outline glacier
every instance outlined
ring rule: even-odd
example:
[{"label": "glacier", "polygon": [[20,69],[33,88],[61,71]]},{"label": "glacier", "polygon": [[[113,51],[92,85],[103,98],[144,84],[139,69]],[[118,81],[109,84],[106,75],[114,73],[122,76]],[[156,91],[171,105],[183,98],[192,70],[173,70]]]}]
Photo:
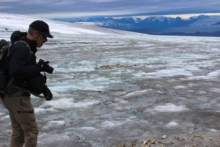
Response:
[{"label": "glacier", "polygon": [[[37,51],[37,57],[46,60],[50,61],[50,65],[55,68],[54,74],[47,74],[48,80],[48,86],[52,91],[54,96],[53,100],[49,101],[32,96],[31,100],[34,107],[40,130],[38,141],[38,147],[112,147],[135,144],[139,147],[145,143],[176,147],[183,146],[219,146],[219,141],[220,127],[219,123],[220,119],[220,69],[220,43],[218,37],[161,36],[157,35],[150,35],[114,30],[76,24],[72,24],[49,20],[45,20],[50,26],[54,39],[49,39],[47,43]],[[27,31],[29,24],[33,21],[40,18],[12,14],[0,13],[0,38],[9,40],[11,33],[16,30]],[[10,138],[11,130],[9,117],[6,109],[0,104],[0,147],[8,147]]]}]

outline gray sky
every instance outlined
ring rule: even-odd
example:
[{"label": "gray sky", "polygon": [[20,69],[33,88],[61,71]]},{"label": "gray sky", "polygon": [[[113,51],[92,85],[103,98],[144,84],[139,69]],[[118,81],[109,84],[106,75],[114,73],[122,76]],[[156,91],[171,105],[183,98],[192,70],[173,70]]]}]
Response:
[{"label": "gray sky", "polygon": [[12,13],[44,17],[45,18],[56,18],[73,17],[94,16],[129,15],[140,14],[147,15],[165,15],[188,14],[203,13],[201,14],[210,13],[220,13],[220,0],[0,0],[0,12]]}]

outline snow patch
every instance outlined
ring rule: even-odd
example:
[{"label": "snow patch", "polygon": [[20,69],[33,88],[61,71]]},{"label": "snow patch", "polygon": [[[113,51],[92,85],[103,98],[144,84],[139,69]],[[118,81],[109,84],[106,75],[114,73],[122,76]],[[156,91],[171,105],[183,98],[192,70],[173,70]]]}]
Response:
[{"label": "snow patch", "polygon": [[140,96],[146,94],[151,91],[153,90],[151,89],[146,89],[148,90],[135,91],[127,94],[121,97],[122,98],[124,99],[133,97],[138,96]]},{"label": "snow patch", "polygon": [[166,126],[169,127],[174,127],[178,126],[178,123],[174,121],[169,122]]},{"label": "snow patch", "polygon": [[73,108],[85,108],[93,105],[96,104],[101,103],[97,100],[87,100],[89,99],[79,102],[74,102],[74,99],[72,98],[62,98],[55,100],[55,99],[52,101],[46,101],[39,107],[42,108],[46,108],[50,107],[54,109],[60,109],[65,110]]},{"label": "snow patch", "polygon": [[177,112],[188,111],[189,109],[187,107],[183,106],[178,106],[174,104],[168,103],[164,105],[161,105],[154,107],[152,111],[161,112]]},{"label": "snow patch", "polygon": [[44,126],[41,128],[45,131],[48,130],[48,131],[52,129],[56,129],[61,128],[65,125],[65,121],[51,121],[49,122]]}]

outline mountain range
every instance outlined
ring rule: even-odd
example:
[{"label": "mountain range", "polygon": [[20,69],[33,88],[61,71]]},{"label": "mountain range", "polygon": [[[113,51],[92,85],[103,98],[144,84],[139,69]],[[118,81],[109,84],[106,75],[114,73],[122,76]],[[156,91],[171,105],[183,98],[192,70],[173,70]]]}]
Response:
[{"label": "mountain range", "polygon": [[179,35],[200,36],[220,36],[220,16],[216,16],[200,15],[201,16],[191,17],[187,19],[184,19],[180,17],[173,18],[171,17],[147,17],[143,19],[144,18],[134,17],[103,17],[81,18],[63,18],[53,19],[55,20],[73,23],[78,23],[86,25],[93,25],[101,27],[116,29],[136,32],[157,35]]}]

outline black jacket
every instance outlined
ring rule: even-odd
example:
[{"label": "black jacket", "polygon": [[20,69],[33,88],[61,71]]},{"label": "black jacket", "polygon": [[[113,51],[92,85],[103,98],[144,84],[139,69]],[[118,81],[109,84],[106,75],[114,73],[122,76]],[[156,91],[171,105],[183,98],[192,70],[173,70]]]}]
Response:
[{"label": "black jacket", "polygon": [[[23,37],[19,39],[23,41],[24,41],[30,46],[28,47],[25,43],[19,42],[15,42],[12,46],[10,50],[9,61],[8,67],[10,78],[11,80],[13,77],[12,85],[11,83],[12,86],[9,86],[7,93],[9,95],[14,95],[15,93],[19,93],[17,95],[28,96],[30,95],[30,93],[22,91],[13,87],[12,87],[13,85],[19,87],[24,88],[25,88],[25,81],[29,78],[33,77],[40,74],[40,67],[37,66],[36,61],[36,57],[35,55],[37,51],[36,45],[36,41],[29,40],[28,38],[24,37]],[[30,50],[31,48],[31,52]]]}]

